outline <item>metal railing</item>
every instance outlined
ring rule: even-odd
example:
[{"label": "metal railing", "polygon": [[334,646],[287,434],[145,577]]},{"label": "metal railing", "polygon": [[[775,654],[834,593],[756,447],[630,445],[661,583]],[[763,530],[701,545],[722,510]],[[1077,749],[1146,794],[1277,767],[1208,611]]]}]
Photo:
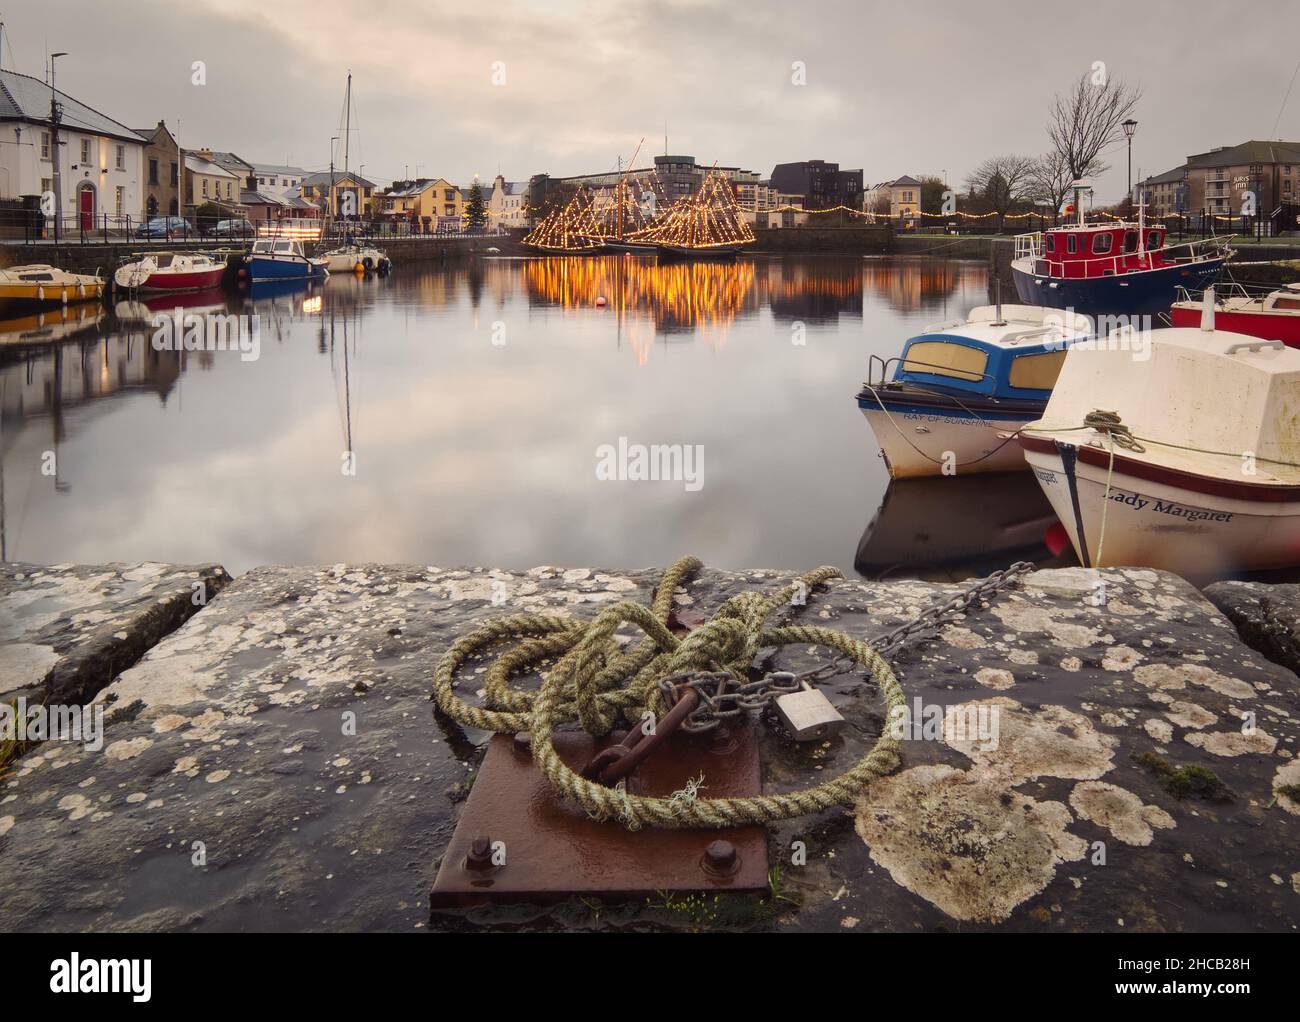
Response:
[{"label": "metal railing", "polygon": [[10,211],[0,222],[0,239],[29,245],[48,242],[64,244],[122,244],[163,245],[181,243],[250,242],[260,237],[287,237],[333,244],[372,240],[507,237],[511,231],[502,225],[458,229],[445,224],[427,226],[405,222],[295,218],[246,220],[230,224],[227,220],[202,218],[196,223],[189,219],[160,217],[144,218],[129,215],[67,213],[56,218],[27,209]]}]

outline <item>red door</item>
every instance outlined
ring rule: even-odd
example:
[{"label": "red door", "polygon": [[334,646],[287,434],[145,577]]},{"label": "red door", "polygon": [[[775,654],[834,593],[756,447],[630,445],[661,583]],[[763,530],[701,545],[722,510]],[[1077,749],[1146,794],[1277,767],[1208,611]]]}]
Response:
[{"label": "red door", "polygon": [[95,203],[94,191],[90,188],[82,188],[79,193],[79,204],[81,220],[81,227],[83,231],[94,231]]}]

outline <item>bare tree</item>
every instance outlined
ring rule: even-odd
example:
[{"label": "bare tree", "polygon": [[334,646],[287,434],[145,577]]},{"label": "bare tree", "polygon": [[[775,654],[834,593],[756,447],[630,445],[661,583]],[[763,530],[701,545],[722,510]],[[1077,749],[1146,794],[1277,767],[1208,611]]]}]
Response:
[{"label": "bare tree", "polygon": [[1029,179],[1029,195],[1036,201],[1050,203],[1053,209],[1054,224],[1069,192],[1074,176],[1064,156],[1058,151],[1053,149],[1036,160]]},{"label": "bare tree", "polygon": [[1055,96],[1047,129],[1053,148],[1075,179],[1101,173],[1108,168],[1100,159],[1103,151],[1123,137],[1122,122],[1130,115],[1141,97],[1141,88],[1127,85],[1120,79],[1107,76],[1102,69],[1081,75],[1067,94]]},{"label": "bare tree", "polygon": [[1036,162],[1034,158],[1012,154],[988,158],[979,164],[966,179],[966,186],[972,195],[982,198],[993,212],[998,213],[998,230],[1001,231],[1005,216],[1015,203],[1029,197],[1031,175]]}]

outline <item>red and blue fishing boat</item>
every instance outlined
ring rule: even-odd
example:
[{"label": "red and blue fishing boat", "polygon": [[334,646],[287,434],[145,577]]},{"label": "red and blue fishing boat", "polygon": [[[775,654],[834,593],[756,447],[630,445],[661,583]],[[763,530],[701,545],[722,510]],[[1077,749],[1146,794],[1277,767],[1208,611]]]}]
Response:
[{"label": "red and blue fishing boat", "polygon": [[1146,224],[1140,208],[1138,222],[1085,223],[1081,207],[1077,223],[1016,237],[1012,273],[1018,295],[1024,304],[1072,310],[1083,315],[1152,315],[1168,312],[1179,290],[1200,290],[1217,282],[1223,265],[1234,254],[1221,239],[1213,238],[1168,246],[1166,226]]}]

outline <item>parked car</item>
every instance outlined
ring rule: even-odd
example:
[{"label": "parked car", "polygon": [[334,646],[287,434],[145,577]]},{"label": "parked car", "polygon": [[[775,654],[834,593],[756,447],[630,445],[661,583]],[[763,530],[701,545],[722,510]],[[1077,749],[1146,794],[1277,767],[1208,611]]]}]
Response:
[{"label": "parked car", "polygon": [[135,235],[139,238],[154,238],[183,237],[188,233],[192,233],[193,229],[184,218],[176,216],[154,218],[142,225]]},{"label": "parked car", "polygon": [[236,219],[222,219],[209,231],[212,237],[239,238],[252,238],[256,236],[256,231],[253,225],[247,219],[240,218]]}]

